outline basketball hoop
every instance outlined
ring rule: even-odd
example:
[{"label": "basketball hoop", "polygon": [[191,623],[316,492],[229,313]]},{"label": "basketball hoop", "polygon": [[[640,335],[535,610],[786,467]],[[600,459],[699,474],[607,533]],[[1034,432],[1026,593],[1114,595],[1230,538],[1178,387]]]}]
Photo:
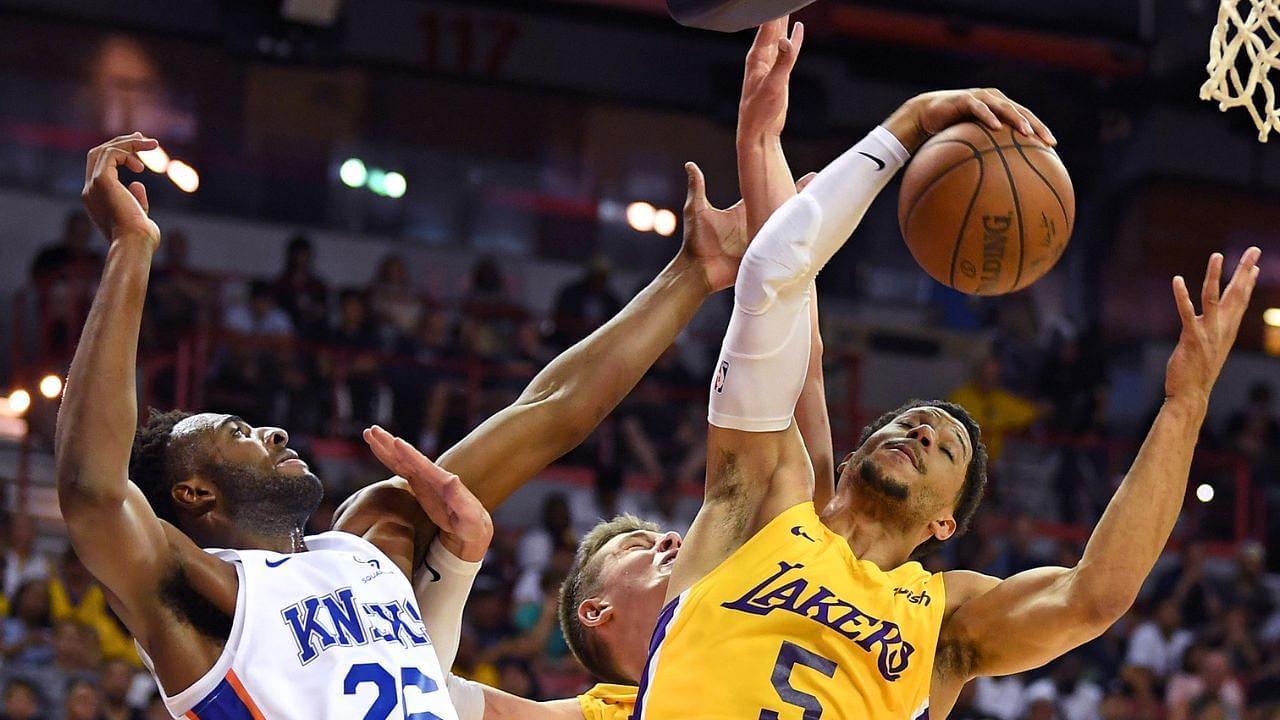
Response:
[{"label": "basketball hoop", "polygon": [[[1280,131],[1280,112],[1276,105],[1276,90],[1268,74],[1280,66],[1280,0],[1221,0],[1217,23],[1210,39],[1210,57],[1207,67],[1209,78],[1200,89],[1201,99],[1216,101],[1222,111],[1235,107],[1244,107],[1250,114],[1259,131],[1259,142],[1266,142],[1271,131]],[[1240,65],[1242,48],[1249,66],[1242,73]],[[1248,8],[1247,15],[1240,15],[1241,5]]]}]

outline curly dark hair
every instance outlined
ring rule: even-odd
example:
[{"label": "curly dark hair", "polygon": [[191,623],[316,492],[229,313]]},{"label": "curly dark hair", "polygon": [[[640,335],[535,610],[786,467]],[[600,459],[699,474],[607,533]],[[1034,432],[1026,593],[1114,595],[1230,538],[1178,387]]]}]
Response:
[{"label": "curly dark hair", "polygon": [[[948,401],[911,399],[897,408],[882,415],[863,429],[857,445],[860,449],[870,436],[887,425],[900,415],[915,408],[934,407],[942,409],[960,422],[966,429],[973,451],[973,455],[967,468],[965,478],[955,501],[954,514],[956,522],[956,530],[952,537],[958,537],[967,532],[983,497],[987,481],[987,451],[981,440],[980,426],[962,406]],[[932,537],[916,547],[911,557],[917,559],[927,556],[940,548],[944,542]]]},{"label": "curly dark hair", "polygon": [[170,443],[174,426],[193,414],[182,410],[162,412],[152,408],[146,421],[140,425],[136,431],[128,469],[129,478],[141,489],[153,510],[159,518],[175,525],[179,524],[177,512],[172,501],[171,489],[178,478],[178,463]]}]

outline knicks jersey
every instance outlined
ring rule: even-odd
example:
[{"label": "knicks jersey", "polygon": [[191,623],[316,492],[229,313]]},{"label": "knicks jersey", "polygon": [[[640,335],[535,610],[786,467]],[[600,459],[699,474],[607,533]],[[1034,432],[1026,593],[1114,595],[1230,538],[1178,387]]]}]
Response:
[{"label": "knicks jersey", "polygon": [[597,684],[578,698],[584,720],[631,720],[636,702],[637,688],[631,685]]},{"label": "knicks jersey", "polygon": [[822,524],[809,501],[782,512],[711,572],[666,606],[657,623],[641,685],[635,720],[714,718],[749,720],[911,720],[926,718],[933,660],[945,605],[943,579],[912,562],[888,572],[854,556],[845,540]]},{"label": "knicks jersey", "polygon": [[457,720],[435,653],[425,631],[410,582],[380,550],[360,537],[339,531],[306,538],[307,552],[284,554],[259,550],[212,550],[208,551],[236,566],[239,585],[232,630],[221,656],[207,674],[190,687],[170,696],[163,688],[165,705],[174,717],[205,720]]}]

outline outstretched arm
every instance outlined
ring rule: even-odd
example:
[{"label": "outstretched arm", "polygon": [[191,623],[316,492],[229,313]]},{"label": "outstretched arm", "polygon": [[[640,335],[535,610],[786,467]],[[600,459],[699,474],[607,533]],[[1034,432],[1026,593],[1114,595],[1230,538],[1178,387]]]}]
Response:
[{"label": "outstretched arm", "polygon": [[[803,43],[804,25],[797,21],[789,39],[785,36],[788,18],[784,16],[761,26],[747,55],[736,139],[739,182],[746,210],[748,232],[754,237],[770,215],[811,181],[812,173],[794,185],[781,141],[789,99],[789,80]],[[822,363],[823,351],[815,286],[810,307],[810,357],[806,377],[795,411],[795,420],[804,442],[815,477],[813,496],[816,508],[822,509],[834,493],[835,466]]]},{"label": "outstretched arm", "polygon": [[147,196],[140,182],[126,187],[118,177],[121,165],[138,172],[144,167],[135,153],[156,147],[156,141],[136,134],[117,138],[89,152],[83,200],[95,222],[110,241],[105,270],[71,366],[57,422],[55,441],[55,474],[59,503],[74,549],[91,573],[107,588],[129,629],[147,646],[158,602],[157,588],[181,561],[193,569],[211,564],[226,566],[221,578],[229,583],[230,601],[234,605],[236,576],[231,566],[200,551],[178,531],[160,521],[137,486],[128,480],[129,459],[138,418],[135,382],[137,344],[151,261],[160,239],[158,227],[147,217]]},{"label": "outstretched arm", "polygon": [[1235,339],[1258,274],[1259,250],[1247,250],[1226,290],[1220,294],[1221,254],[1211,257],[1202,292],[1202,315],[1197,315],[1182,278],[1174,278],[1173,289],[1182,323],[1181,336],[1167,367],[1164,403],[1134,462],[1090,538],[1079,564],[1072,568],[1040,568],[1018,574],[1003,582],[971,573],[947,575],[949,619],[944,623],[934,684],[936,698],[951,703],[965,682],[976,676],[1011,674],[1034,668],[1101,634],[1127,611],[1163,549],[1178,516],[1184,498],[1195,444],[1207,409],[1209,395]]},{"label": "outstretched arm", "polygon": [[769,218],[745,255],[735,286],[735,304],[713,380],[709,412],[708,459],[704,503],[678,559],[667,594],[674,597],[712,569],[767,522],[788,507],[813,498],[814,474],[793,418],[809,367],[812,285],[815,276],[852,233],[873,200],[914,150],[932,133],[972,117],[998,128],[1001,119],[1029,128],[1029,121],[1018,106],[989,91],[957,91],[925,94],[907,102],[882,125],[824,169],[801,194],[789,199]]},{"label": "outstretched arm", "polygon": [[[746,246],[745,217],[740,203],[725,211],[708,204],[702,172],[692,163],[687,165],[689,192],[684,211],[685,241],[676,258],[614,318],[555,359],[534,378],[516,402],[489,418],[438,459],[439,464],[460,477],[488,509],[495,507],[538,472],[578,444],[613,410],[684,328],[709,294],[731,284]],[[338,512],[334,528],[366,536],[400,537],[399,546],[415,548],[415,567],[420,561],[433,530],[402,478],[393,478],[366,488],[349,499]]]}]

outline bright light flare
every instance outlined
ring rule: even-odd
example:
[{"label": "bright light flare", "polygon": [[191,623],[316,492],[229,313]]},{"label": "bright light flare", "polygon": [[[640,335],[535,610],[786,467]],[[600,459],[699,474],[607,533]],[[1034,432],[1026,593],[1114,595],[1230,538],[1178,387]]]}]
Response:
[{"label": "bright light flare", "polygon": [[1198,500],[1202,503],[1207,503],[1212,501],[1215,496],[1215,490],[1213,486],[1206,483],[1201,483],[1196,489],[1195,493]]},{"label": "bright light flare", "polygon": [[351,188],[358,188],[364,185],[368,177],[368,171],[364,162],[357,158],[350,158],[343,162],[339,169],[339,176],[344,185]]},{"label": "bright light flare", "polygon": [[178,188],[187,193],[193,193],[199,188],[200,180],[197,171],[189,165],[179,160],[171,160],[167,168],[167,174],[170,179]]},{"label": "bright light flare", "polygon": [[39,384],[39,389],[42,396],[51,400],[59,397],[63,389],[63,383],[60,377],[51,374],[44,377]]},{"label": "bright light flare", "polygon": [[30,407],[32,400],[31,395],[25,390],[18,389],[12,392],[7,399],[8,404],[11,411],[15,416],[19,416],[25,413]]},{"label": "bright light flare", "polygon": [[634,231],[641,232],[651,232],[654,228],[657,211],[653,205],[646,202],[638,201],[628,205],[626,211],[627,222]]},{"label": "bright light flare", "polygon": [[1263,313],[1263,320],[1266,325],[1273,327],[1280,327],[1280,308],[1271,307],[1273,308],[1267,308]]},{"label": "bright light flare", "polygon": [[407,189],[407,180],[401,173],[393,171],[386,173],[383,181],[384,191],[387,196],[391,198],[396,199],[403,197]]},{"label": "bright light flare", "polygon": [[675,232],[678,222],[677,217],[673,211],[669,209],[660,209],[655,213],[653,226],[656,233],[667,238]]},{"label": "bright light flare", "polygon": [[157,146],[156,149],[140,151],[137,154],[145,166],[154,173],[165,174],[171,161],[167,152],[161,147]]}]

